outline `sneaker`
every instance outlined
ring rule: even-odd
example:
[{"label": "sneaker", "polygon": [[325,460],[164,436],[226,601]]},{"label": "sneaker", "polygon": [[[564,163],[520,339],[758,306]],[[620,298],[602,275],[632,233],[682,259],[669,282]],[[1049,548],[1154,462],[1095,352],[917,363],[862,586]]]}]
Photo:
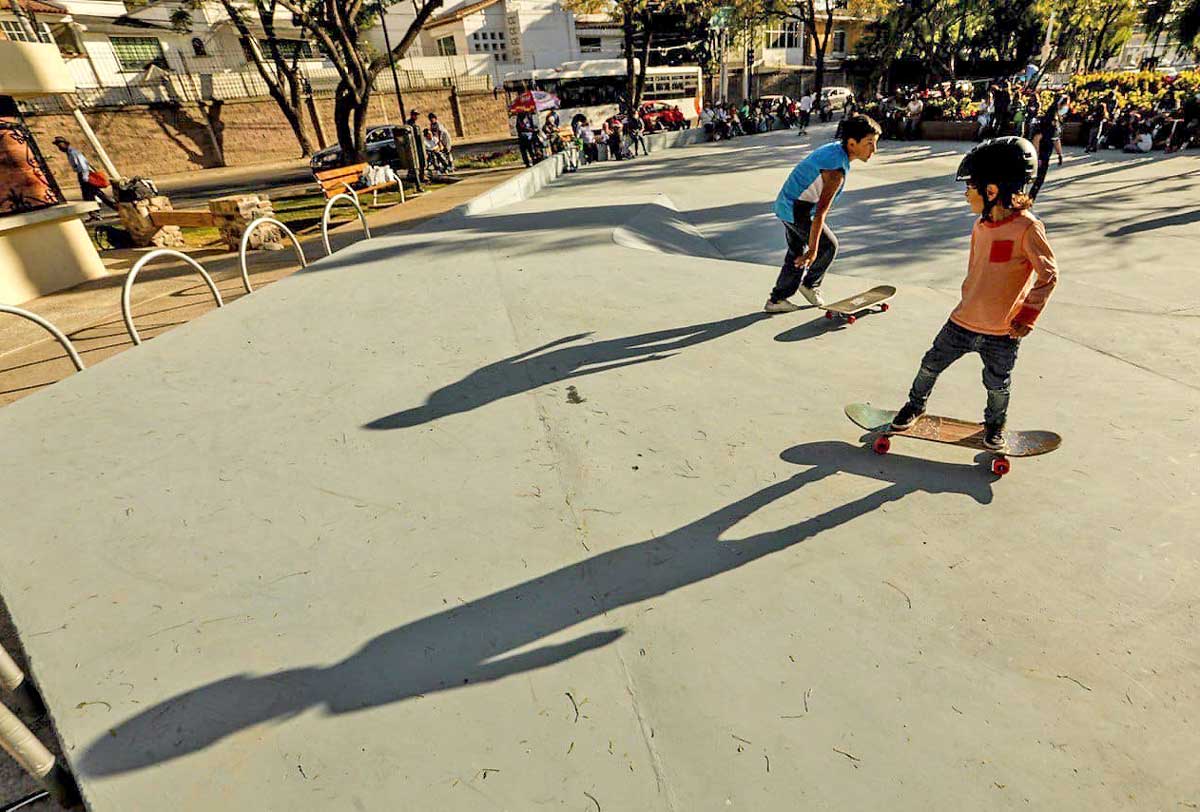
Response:
[{"label": "sneaker", "polygon": [[818,307],[822,307],[826,304],[818,288],[810,288],[801,284],[799,291],[804,298],[812,305]]},{"label": "sneaker", "polygon": [[787,313],[796,311],[802,308],[787,299],[776,301],[768,299],[764,307],[764,311],[768,313]]},{"label": "sneaker", "polygon": [[984,446],[991,450],[1003,450],[1006,446],[1006,442],[1004,436],[1004,423],[985,424],[985,429]]},{"label": "sneaker", "polygon": [[907,402],[893,419],[891,426],[894,430],[901,431],[909,428],[925,413],[925,409],[916,405],[911,402]]}]

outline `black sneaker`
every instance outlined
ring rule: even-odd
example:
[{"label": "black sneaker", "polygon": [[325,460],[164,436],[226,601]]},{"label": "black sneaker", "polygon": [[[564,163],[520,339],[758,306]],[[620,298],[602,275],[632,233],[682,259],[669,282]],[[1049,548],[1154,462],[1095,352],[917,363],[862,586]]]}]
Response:
[{"label": "black sneaker", "polygon": [[1005,427],[1003,423],[985,424],[985,430],[984,443],[985,447],[991,450],[1001,450],[1005,448],[1006,444],[1003,431]]},{"label": "black sneaker", "polygon": [[892,429],[900,431],[910,428],[916,422],[918,418],[925,414],[925,409],[916,405],[908,401],[896,415],[891,424]]}]

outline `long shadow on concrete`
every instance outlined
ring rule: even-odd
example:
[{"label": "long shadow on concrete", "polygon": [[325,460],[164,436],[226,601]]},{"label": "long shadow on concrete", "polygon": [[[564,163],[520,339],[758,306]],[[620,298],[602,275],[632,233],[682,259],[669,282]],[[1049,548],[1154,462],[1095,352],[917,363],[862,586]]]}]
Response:
[{"label": "long shadow on concrete", "polygon": [[[558,663],[616,641],[626,630],[610,628],[516,654],[515,650],[598,617],[605,612],[660,596],[733,570],[807,540],[914,492],[963,494],[982,504],[991,503],[991,479],[974,466],[929,461],[892,454],[884,461],[860,446],[839,442],[818,442],[788,448],[781,457],[807,469],[668,533],[614,549],[450,609],[402,625],[375,638],[341,662],[326,667],[311,666],[262,675],[238,674],[197,688],[143,710],[88,746],[79,763],[84,774],[100,776],[140,769],[203,749],[245,728],[273,720],[284,720],[312,708],[343,714],[491,681]],[[884,482],[883,489],[779,529],[733,540],[721,537],[740,521],[773,502],[842,472]]]},{"label": "long shadow on concrete", "polygon": [[424,405],[403,410],[367,423],[364,428],[378,430],[414,427],[449,415],[470,411],[501,399],[526,392],[544,385],[633,365],[663,360],[690,346],[720,338],[769,317],[766,313],[753,313],[719,321],[698,324],[582,344],[571,344],[591,336],[590,332],[567,336],[487,365],[431,394]]}]

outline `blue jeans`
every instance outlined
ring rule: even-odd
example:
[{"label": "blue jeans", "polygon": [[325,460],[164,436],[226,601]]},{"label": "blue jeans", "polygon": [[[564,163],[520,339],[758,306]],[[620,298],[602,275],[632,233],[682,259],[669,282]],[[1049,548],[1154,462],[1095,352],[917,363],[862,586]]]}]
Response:
[{"label": "blue jeans", "polygon": [[955,361],[967,353],[976,352],[981,356],[983,363],[982,381],[987,392],[987,404],[984,415],[984,423],[1004,425],[1010,398],[1011,374],[1016,361],[1021,339],[1008,336],[997,336],[977,333],[948,321],[935,338],[932,346],[923,358],[909,394],[909,401],[923,410],[939,375]]},{"label": "blue jeans", "polygon": [[801,284],[811,288],[819,287],[828,268],[836,256],[839,244],[837,238],[826,223],[823,227],[815,261],[805,270],[795,266],[795,259],[806,255],[812,223],[811,215],[815,205],[805,201],[796,201],[793,207],[793,223],[784,223],[787,243],[787,252],[774,288],[770,295],[770,301],[776,302],[790,297],[795,294]]}]

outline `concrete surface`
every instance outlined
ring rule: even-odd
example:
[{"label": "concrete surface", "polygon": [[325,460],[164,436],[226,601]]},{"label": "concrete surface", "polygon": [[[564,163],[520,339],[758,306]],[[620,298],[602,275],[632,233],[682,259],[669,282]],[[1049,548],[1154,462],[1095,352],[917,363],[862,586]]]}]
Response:
[{"label": "concrete surface", "polygon": [[[1062,432],[1062,451],[1021,461],[999,481],[959,448],[898,441],[886,458],[865,451],[841,407],[852,400],[900,403],[920,356],[954,304],[971,220],[951,175],[965,145],[887,144],[869,166],[856,165],[832,223],[844,245],[827,290],[837,297],[883,280],[901,287],[891,312],[834,330],[812,310],[769,319],[759,312],[783,249],[768,203],[806,141],[788,132],[599,166],[553,183],[533,199],[469,218],[457,212],[409,233],[361,242],[282,281],[0,411],[4,491],[21,499],[2,519],[0,584],[92,809],[427,810],[1174,809],[1200,804],[1195,716],[1200,670],[1196,648],[1197,368],[1197,158],[1082,159],[1055,170],[1039,204],[1062,262],[1063,281],[1016,368],[1011,425]],[[964,359],[944,376],[932,402],[939,412],[968,416],[982,410],[978,360]],[[726,259],[617,245],[622,227],[674,244],[682,220]]]},{"label": "concrete surface", "polygon": [[[133,347],[125,329],[120,308],[120,294],[125,274],[146,251],[142,248],[105,251],[103,257],[110,276],[21,304],[66,332],[89,367]],[[144,339],[179,326],[216,307],[207,288],[192,267],[165,258],[152,263],[140,275],[132,291],[133,319]],[[16,318],[0,318],[0,406],[25,397],[75,372],[74,368],[58,343],[41,328]],[[415,227],[458,206],[519,173],[515,167],[471,175],[456,184],[408,199],[406,204],[366,211],[373,234],[385,235]],[[236,253],[213,247],[188,252],[212,274],[226,303],[245,295]],[[247,258],[254,289],[294,273],[299,263],[289,243],[282,252],[256,251]],[[331,228],[331,243],[335,251],[363,237],[356,214],[351,221]],[[300,237],[306,255],[311,261],[325,253],[318,229]]]}]

